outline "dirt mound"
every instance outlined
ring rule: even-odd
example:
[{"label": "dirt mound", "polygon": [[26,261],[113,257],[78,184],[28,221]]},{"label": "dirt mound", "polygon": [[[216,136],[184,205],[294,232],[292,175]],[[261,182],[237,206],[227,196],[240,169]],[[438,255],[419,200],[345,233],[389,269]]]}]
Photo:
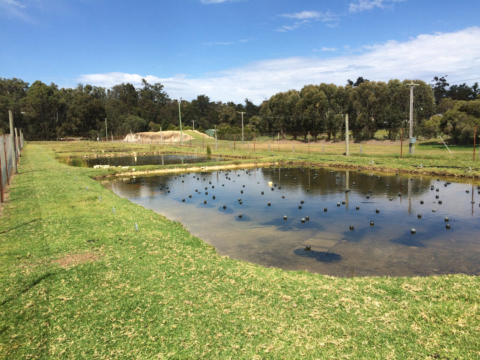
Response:
[{"label": "dirt mound", "polygon": [[178,143],[192,140],[193,137],[183,132],[183,137],[180,131],[161,131],[159,132],[142,132],[133,134],[129,134],[125,137],[123,141],[133,143]]},{"label": "dirt mound", "polygon": [[193,132],[197,135],[205,138],[212,139],[212,137],[208,135],[197,130],[192,130],[192,132]]}]

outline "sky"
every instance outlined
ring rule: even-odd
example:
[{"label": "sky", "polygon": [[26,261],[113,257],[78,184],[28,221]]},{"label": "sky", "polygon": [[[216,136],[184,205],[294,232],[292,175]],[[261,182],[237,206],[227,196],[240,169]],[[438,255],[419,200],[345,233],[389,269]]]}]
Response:
[{"label": "sky", "polygon": [[472,0],[173,0],[0,0],[0,78],[18,77],[30,83],[36,80],[57,84],[61,87],[74,87],[81,83],[109,87],[126,81],[140,87],[142,78],[152,83],[161,82],[171,98],[191,99],[203,93],[215,101],[243,102],[246,98],[258,104],[278,92],[293,89],[299,90],[306,84],[331,83],[341,85],[360,76],[374,81],[387,81],[392,78],[431,81],[434,76],[448,75],[447,79],[451,84],[480,82],[480,0]]}]

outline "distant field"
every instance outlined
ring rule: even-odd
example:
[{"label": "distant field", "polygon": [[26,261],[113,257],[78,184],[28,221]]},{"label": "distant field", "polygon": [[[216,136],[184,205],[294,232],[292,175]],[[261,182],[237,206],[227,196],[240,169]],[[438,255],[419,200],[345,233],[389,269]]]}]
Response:
[{"label": "distant field", "polygon": [[[286,140],[275,141],[269,140],[241,142],[233,141],[219,141],[193,133],[198,138],[182,145],[167,145],[152,143],[137,144],[118,142],[56,142],[48,143],[59,157],[78,156],[89,156],[131,154],[136,152],[146,153],[169,152],[206,154],[208,146],[213,155],[222,155],[231,156],[242,162],[254,161],[308,161],[322,165],[362,167],[370,169],[424,173],[431,173],[437,175],[450,175],[471,178],[480,176],[480,161],[472,161],[472,147],[464,146],[450,146],[448,151],[444,145],[439,143],[425,142],[416,143],[414,155],[408,155],[408,144],[403,143],[403,157],[400,157],[400,142],[382,141],[370,141],[363,143],[350,143],[350,157],[344,156],[345,150],[345,142],[327,142],[305,143],[300,141]],[[138,167],[142,169],[152,169],[152,167]]]}]

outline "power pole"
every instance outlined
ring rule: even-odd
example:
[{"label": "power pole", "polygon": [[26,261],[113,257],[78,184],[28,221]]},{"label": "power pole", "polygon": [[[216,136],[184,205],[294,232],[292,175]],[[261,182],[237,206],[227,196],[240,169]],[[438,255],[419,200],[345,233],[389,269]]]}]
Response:
[{"label": "power pole", "polygon": [[107,117],[105,117],[105,127],[106,141],[108,141],[108,128],[107,121]]},{"label": "power pole", "polygon": [[242,120],[241,119],[242,129],[242,142],[244,142],[244,116],[245,112],[237,112],[241,114],[241,118]]},{"label": "power pole", "polygon": [[474,130],[473,145],[473,161],[477,160],[476,159],[476,142],[477,130],[477,126],[474,126]]},{"label": "power pole", "polygon": [[183,133],[182,128],[181,111],[181,103],[182,99],[181,97],[178,103],[179,111],[179,122],[181,137],[181,145],[183,145]]},{"label": "power pole", "polygon": [[13,153],[15,157],[15,161],[12,163],[14,163],[15,173],[17,173],[17,166],[16,159],[17,153],[16,155],[15,139],[13,123],[13,112],[10,110],[8,111],[9,115],[9,123],[11,140],[12,148]]},{"label": "power pole", "polygon": [[348,156],[349,156],[349,116],[348,112],[345,116],[345,139],[346,151],[345,155]]},{"label": "power pole", "polygon": [[409,122],[409,154],[413,154],[414,147],[413,149],[413,147],[415,140],[413,136],[413,115],[414,95],[414,88],[415,86],[419,86],[419,84],[415,84],[413,81],[408,84],[407,84],[410,88],[410,101]]}]

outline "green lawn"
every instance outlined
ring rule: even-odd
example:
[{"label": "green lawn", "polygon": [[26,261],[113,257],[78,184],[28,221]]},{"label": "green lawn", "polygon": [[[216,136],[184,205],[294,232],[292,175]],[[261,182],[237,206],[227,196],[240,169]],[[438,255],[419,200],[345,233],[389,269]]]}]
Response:
[{"label": "green lawn", "polygon": [[[154,358],[213,359],[324,359],[344,358],[355,359],[480,359],[480,277],[459,275],[413,278],[337,278],[301,272],[291,272],[259,266],[219,256],[212,247],[189,234],[181,225],[116,196],[91,178],[108,171],[72,167],[56,162],[53,148],[67,151],[67,144],[27,144],[0,221],[0,357],[7,359],[56,358],[150,359]],[[326,155],[262,154],[258,158],[299,159],[326,161]],[[358,157],[358,161],[370,165],[371,158]],[[399,159],[392,165],[414,166]]]}]

